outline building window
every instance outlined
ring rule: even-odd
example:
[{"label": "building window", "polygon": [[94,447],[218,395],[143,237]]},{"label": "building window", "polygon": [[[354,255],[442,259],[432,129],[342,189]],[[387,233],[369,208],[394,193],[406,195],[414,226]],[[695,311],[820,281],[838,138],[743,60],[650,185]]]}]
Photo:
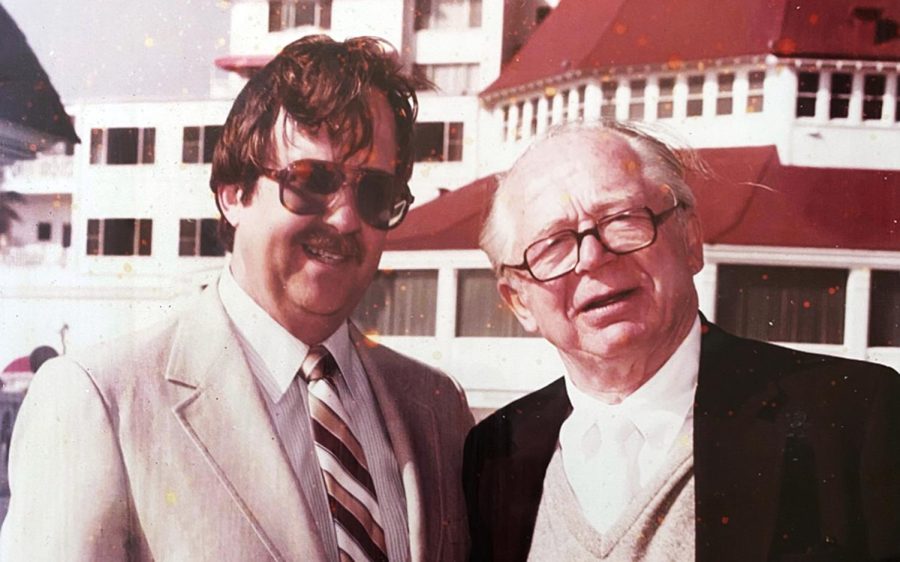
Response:
[{"label": "building window", "polygon": [[52,224],[48,222],[39,222],[37,226],[37,241],[50,241],[52,237]]},{"label": "building window", "polygon": [[897,96],[895,110],[895,121],[900,123],[900,74],[894,78],[896,78],[896,86],[895,91],[898,95]]},{"label": "building window", "polygon": [[831,95],[829,117],[832,119],[840,119],[849,117],[849,106],[852,89],[852,74],[835,72],[831,74]]},{"label": "building window", "polygon": [[222,133],[223,126],[190,126],[183,128],[183,139],[182,162],[187,163],[211,163],[216,145]]},{"label": "building window", "polygon": [[848,272],[841,269],[724,265],[720,265],[718,269],[717,298],[717,322],[727,330],[745,337],[768,341],[843,344],[845,302],[845,290]]},{"label": "building window", "polygon": [[900,271],[873,271],[871,281],[870,305],[869,314],[869,346],[900,347]]},{"label": "building window", "polygon": [[353,314],[354,321],[364,332],[390,336],[434,336],[436,321],[437,283],[437,270],[387,270],[378,272]]},{"label": "building window", "polygon": [[818,72],[800,72],[798,75],[798,86],[796,106],[796,117],[814,117],[816,112],[816,101],[819,87],[820,75]]},{"label": "building window", "polygon": [[501,300],[496,287],[496,278],[492,270],[479,269],[475,270],[459,270],[458,275],[457,300],[457,337],[528,337],[529,335],[521,326],[515,316]]},{"label": "building window", "polygon": [[576,120],[583,120],[584,118],[585,97],[586,93],[586,85],[581,85],[576,90],[577,99]]},{"label": "building window", "polygon": [[882,116],[883,107],[886,88],[886,76],[878,74],[866,74],[864,80],[863,120],[880,120]]},{"label": "building window", "polygon": [[179,236],[179,256],[222,256],[226,253],[218,237],[218,220],[209,218],[203,219],[180,219]]},{"label": "building window", "polygon": [[89,219],[87,227],[87,255],[117,256],[129,256],[133,255],[146,256],[151,255],[152,237],[152,220],[148,219]]},{"label": "building window", "polygon": [[687,82],[688,84],[688,90],[686,114],[688,117],[697,116],[701,116],[703,112],[703,87],[705,79],[703,75],[688,76]]},{"label": "building window", "polygon": [[632,80],[629,82],[630,88],[629,117],[630,120],[644,120],[644,100],[646,85],[646,80],[642,79]]},{"label": "building window", "polygon": [[274,32],[304,26],[314,26],[328,30],[331,26],[331,0],[269,0],[269,31]]},{"label": "building window", "polygon": [[477,93],[479,64],[462,63],[464,64],[433,64],[415,65],[415,75],[425,79],[433,85],[432,89],[442,94],[449,95],[467,95]]},{"label": "building window", "polygon": [[748,73],[748,95],[747,100],[746,113],[761,113],[764,109],[764,93],[765,71],[753,71]]},{"label": "building window", "polygon": [[716,107],[716,115],[729,115],[733,113],[733,87],[735,76],[732,72],[717,75],[718,89]]},{"label": "building window", "polygon": [[473,28],[481,26],[482,12],[482,0],[416,0],[415,29],[448,29]]},{"label": "building window", "polygon": [[71,247],[71,235],[72,231],[70,223],[63,223],[62,243],[62,247],[67,248]]},{"label": "building window", "polygon": [[[451,123],[416,123],[415,128],[415,162],[446,162],[461,161],[463,156],[463,122],[453,122]],[[517,131],[521,130],[521,107]]]},{"label": "building window", "polygon": [[91,129],[91,140],[90,163],[115,165],[130,164],[152,164],[155,159],[155,128],[109,128],[107,129]]},{"label": "building window", "polygon": [[673,117],[674,98],[674,93],[675,77],[659,78],[658,84],[659,88],[659,96],[657,106],[657,118],[661,119]]},{"label": "building window", "polygon": [[600,114],[602,118],[612,119],[616,119],[616,94],[618,86],[618,81],[607,81],[601,83],[601,101]]},{"label": "building window", "polygon": [[531,137],[535,137],[537,133],[538,117],[538,106],[539,98],[534,98],[528,102],[531,109],[531,114],[529,127],[530,135]]}]

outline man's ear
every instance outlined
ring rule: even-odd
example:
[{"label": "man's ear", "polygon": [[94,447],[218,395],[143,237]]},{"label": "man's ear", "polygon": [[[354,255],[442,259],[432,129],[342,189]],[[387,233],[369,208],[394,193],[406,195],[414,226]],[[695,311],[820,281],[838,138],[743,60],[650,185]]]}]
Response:
[{"label": "man's ear", "polygon": [[689,209],[686,213],[683,221],[688,262],[691,270],[692,274],[696,274],[702,269],[704,264],[702,227],[699,218],[694,210]]},{"label": "man's ear", "polygon": [[241,199],[244,191],[237,185],[225,185],[218,187],[216,194],[218,207],[226,221],[233,227],[238,226],[244,205]]},{"label": "man's ear", "polygon": [[497,288],[502,300],[512,311],[516,316],[523,328],[530,333],[536,333],[538,328],[535,318],[529,309],[527,296],[522,289],[520,280],[511,278],[503,274],[497,281]]}]

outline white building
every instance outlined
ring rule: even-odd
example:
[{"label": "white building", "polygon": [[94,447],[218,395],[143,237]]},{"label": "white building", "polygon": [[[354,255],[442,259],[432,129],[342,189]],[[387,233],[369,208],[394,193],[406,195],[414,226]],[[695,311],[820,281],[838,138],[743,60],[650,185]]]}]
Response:
[{"label": "white building", "polygon": [[213,100],[87,104],[69,108],[83,142],[70,158],[62,154],[14,168],[7,184],[46,200],[31,210],[35,238],[53,210],[50,240],[7,261],[0,284],[4,338],[0,359],[54,340],[65,325],[70,345],[85,345],[151,322],[214,279],[222,265],[221,250],[210,235],[217,212],[208,188],[209,152],[232,101],[245,79],[291,40],[310,33],[327,33],[338,39],[359,35],[378,35],[397,45],[404,61],[437,84],[438,90],[419,93],[418,159],[411,185],[419,206],[390,238],[381,274],[358,311],[359,320],[385,342],[459,377],[476,408],[492,408],[562,373],[554,350],[540,338],[525,337],[496,295],[488,261],[473,244],[480,216],[493,187],[492,173],[505,170],[530,141],[555,122],[608,117],[656,122],[703,150],[722,178],[695,178],[701,213],[707,227],[707,266],[697,279],[704,314],[734,330],[804,348],[900,365],[900,181],[898,83],[900,7],[888,0],[824,7],[813,1],[773,2],[738,0],[564,0],[560,2],[480,0],[236,0],[232,7],[230,55],[215,62],[224,73],[212,83]]}]

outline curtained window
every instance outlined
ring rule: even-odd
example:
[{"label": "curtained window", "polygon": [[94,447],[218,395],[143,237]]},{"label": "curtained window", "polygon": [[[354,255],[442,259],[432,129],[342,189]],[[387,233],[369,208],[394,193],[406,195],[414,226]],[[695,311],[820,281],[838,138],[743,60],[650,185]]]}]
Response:
[{"label": "curtained window", "polygon": [[475,270],[459,270],[458,275],[457,308],[457,337],[529,337],[530,335],[523,329],[514,315],[500,298],[496,286],[496,278],[492,270],[479,269]]},{"label": "curtained window", "polygon": [[741,336],[768,341],[841,344],[844,338],[845,291],[848,271],[841,269],[730,265],[719,265],[718,272],[716,314],[718,323],[727,330]]},{"label": "curtained window", "polygon": [[900,271],[873,271],[871,281],[870,309],[869,318],[869,346],[900,347]]},{"label": "curtained window", "polygon": [[354,311],[353,319],[364,332],[374,332],[380,335],[393,336],[435,336],[437,289],[437,270],[382,270],[377,273],[375,279]]}]

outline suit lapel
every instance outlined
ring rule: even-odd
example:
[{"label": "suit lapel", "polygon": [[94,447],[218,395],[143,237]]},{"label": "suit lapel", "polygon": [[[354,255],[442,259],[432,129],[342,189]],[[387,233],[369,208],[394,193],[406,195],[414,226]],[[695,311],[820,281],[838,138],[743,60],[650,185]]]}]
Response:
[{"label": "suit lapel", "polygon": [[767,560],[775,525],[782,474],[785,434],[782,412],[786,399],[777,384],[775,366],[757,359],[755,355],[743,351],[740,339],[725,333],[704,321],[699,378],[694,415],[694,439],[697,533],[697,560],[724,560],[739,552],[744,560]]},{"label": "suit lapel", "polygon": [[505,410],[507,418],[502,422],[505,428],[500,429],[501,434],[509,431],[510,449],[508,455],[500,452],[497,469],[489,471],[497,477],[488,484],[492,489],[486,492],[495,499],[492,503],[503,506],[504,510],[494,510],[491,526],[495,535],[495,546],[494,555],[503,560],[526,560],[529,551],[542,494],[546,470],[557,447],[559,432],[562,424],[573,409],[566,393],[564,380],[560,378],[546,387],[527,397],[514,408]]},{"label": "suit lapel", "polygon": [[[427,559],[441,559],[441,529],[428,527],[430,523],[443,521],[442,497],[434,497],[433,490],[439,490],[438,482],[431,483],[434,487],[430,496],[421,474],[435,474],[440,479],[442,466],[439,449],[417,452],[416,442],[436,444],[437,434],[436,420],[429,406],[417,400],[415,381],[406,381],[405,372],[387,372],[388,365],[377,359],[378,346],[366,338],[351,325],[351,339],[357,351],[380,409],[386,429],[400,472],[406,500],[411,560],[417,562]],[[426,463],[432,464],[425,467],[419,466]],[[426,514],[426,500],[429,508]],[[441,513],[435,512],[440,507]]]},{"label": "suit lapel", "polygon": [[307,501],[296,480],[243,354],[215,290],[208,289],[196,309],[185,315],[176,335],[165,378],[173,384],[195,388],[194,392],[172,409],[182,426],[207,461],[216,478],[225,487],[273,558],[277,560],[326,560],[324,548],[319,540]]}]

